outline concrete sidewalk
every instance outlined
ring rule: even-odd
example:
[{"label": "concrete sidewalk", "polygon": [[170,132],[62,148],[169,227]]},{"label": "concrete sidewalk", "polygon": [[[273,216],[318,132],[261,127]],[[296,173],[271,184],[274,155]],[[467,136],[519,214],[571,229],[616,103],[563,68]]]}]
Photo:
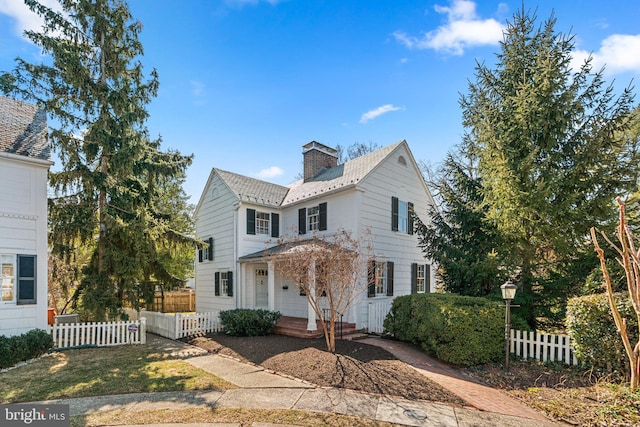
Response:
[{"label": "concrete sidewalk", "polygon": [[[518,416],[453,406],[424,401],[415,401],[333,388],[321,388],[305,382],[266,371],[260,367],[248,364],[223,356],[207,354],[204,350],[185,344],[149,335],[148,344],[167,354],[182,358],[187,362],[237,385],[242,388],[222,391],[197,391],[144,393],[58,400],[38,403],[61,403],[70,405],[70,415],[88,414],[105,411],[120,410],[135,412],[161,409],[208,408],[214,407],[223,408],[288,409],[312,412],[329,412],[357,416],[409,426],[507,426],[538,427],[559,425],[547,420],[539,414],[534,418],[526,418],[528,408],[522,405],[523,413]],[[173,424],[180,427],[206,425],[211,424]],[[215,424],[226,427],[238,424]],[[254,423],[255,427],[266,424]]]}]

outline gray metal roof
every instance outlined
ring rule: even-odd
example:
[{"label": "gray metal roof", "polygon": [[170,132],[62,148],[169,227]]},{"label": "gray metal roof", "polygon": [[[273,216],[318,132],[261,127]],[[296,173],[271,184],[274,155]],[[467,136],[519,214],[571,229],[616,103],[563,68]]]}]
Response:
[{"label": "gray metal roof", "polygon": [[0,151],[46,160],[50,160],[50,149],[47,136],[48,132],[46,115],[44,111],[31,104],[6,97],[0,95]]}]

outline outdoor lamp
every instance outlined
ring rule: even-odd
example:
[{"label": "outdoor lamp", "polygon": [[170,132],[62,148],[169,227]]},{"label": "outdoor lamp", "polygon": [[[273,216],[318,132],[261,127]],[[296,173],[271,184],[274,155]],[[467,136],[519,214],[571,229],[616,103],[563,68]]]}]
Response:
[{"label": "outdoor lamp", "polygon": [[515,297],[517,286],[510,280],[509,280],[501,286],[502,296],[506,303],[505,324],[505,371],[509,371],[509,354],[510,332],[510,312],[511,302]]}]

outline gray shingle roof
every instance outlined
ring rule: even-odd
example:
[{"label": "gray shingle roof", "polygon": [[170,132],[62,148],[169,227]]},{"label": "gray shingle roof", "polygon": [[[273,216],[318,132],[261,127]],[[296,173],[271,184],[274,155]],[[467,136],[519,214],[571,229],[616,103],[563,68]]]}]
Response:
[{"label": "gray shingle roof", "polygon": [[274,207],[279,207],[297,203],[307,199],[354,186],[364,178],[383,160],[400,145],[407,142],[401,141],[367,154],[330,169],[324,171],[314,178],[306,182],[299,180],[286,187],[252,178],[215,168],[214,170],[236,195],[239,200]]},{"label": "gray shingle roof", "polygon": [[286,187],[252,178],[215,168],[213,169],[235,194],[239,200],[268,206],[279,207],[281,204],[289,189]]},{"label": "gray shingle roof", "polygon": [[0,95],[0,151],[46,160],[50,160],[50,149],[47,136],[47,121],[45,111],[40,109],[33,105],[6,97]]}]

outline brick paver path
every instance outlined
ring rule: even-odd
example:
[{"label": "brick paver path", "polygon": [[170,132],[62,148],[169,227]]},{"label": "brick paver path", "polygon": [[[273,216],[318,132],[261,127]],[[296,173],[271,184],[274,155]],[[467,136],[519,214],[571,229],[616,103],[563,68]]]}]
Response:
[{"label": "brick paver path", "polygon": [[464,376],[447,365],[404,343],[376,338],[368,338],[361,341],[364,343],[378,346],[384,348],[399,359],[408,364],[427,377],[458,396],[470,405],[480,410],[538,420],[549,421],[544,415],[532,409],[515,399],[496,389],[479,384]]}]

